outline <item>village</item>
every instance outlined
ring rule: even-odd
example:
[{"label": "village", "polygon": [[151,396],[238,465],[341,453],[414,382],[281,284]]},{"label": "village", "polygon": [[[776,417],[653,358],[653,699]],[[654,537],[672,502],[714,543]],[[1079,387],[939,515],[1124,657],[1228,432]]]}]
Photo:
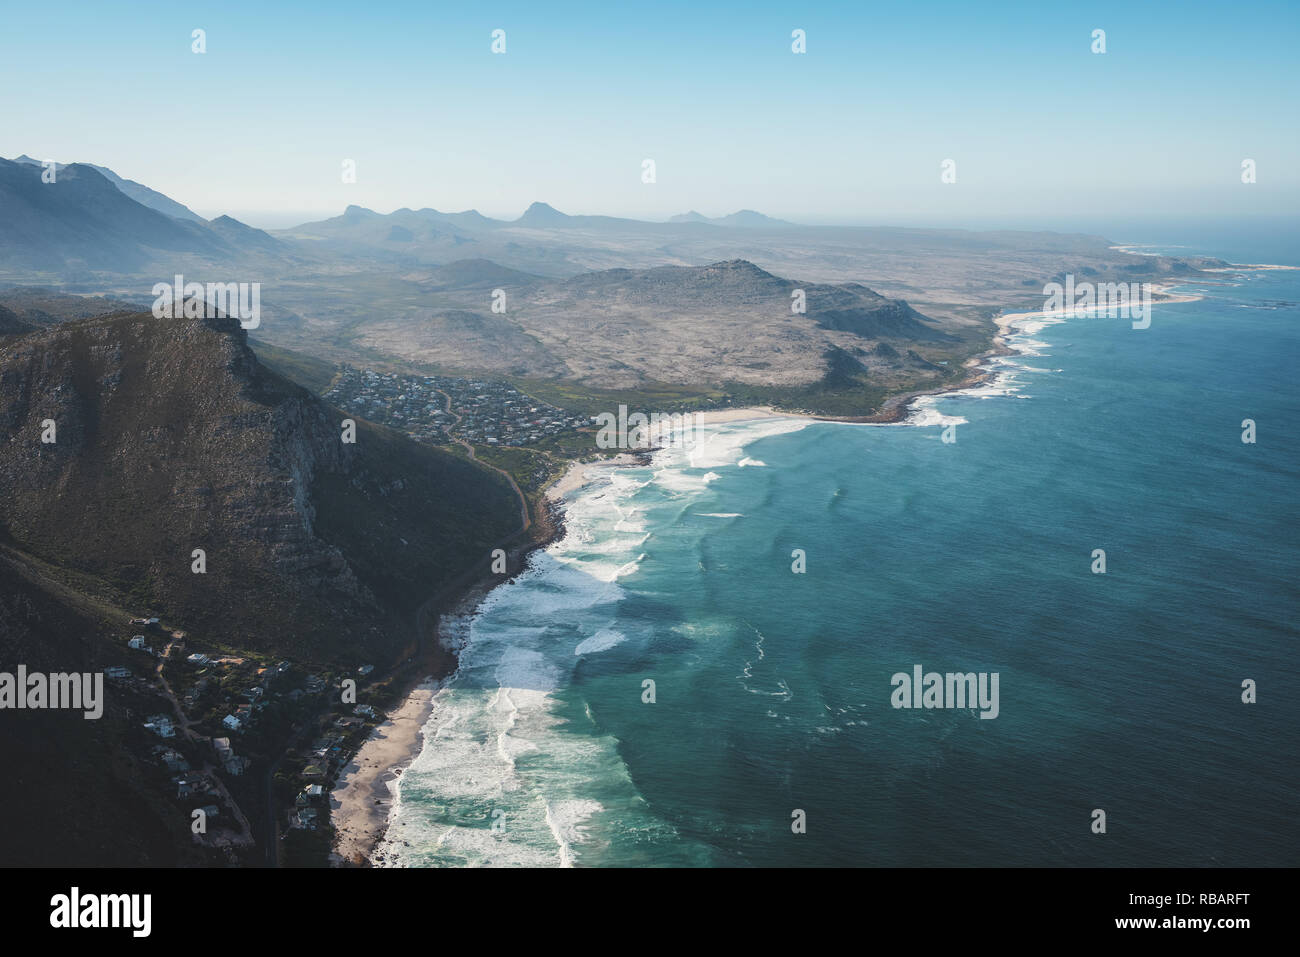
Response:
[{"label": "village", "polygon": [[401,431],[419,440],[436,444],[449,444],[453,436],[478,445],[524,446],[590,424],[590,418],[569,413],[530,397],[504,382],[443,376],[400,375],[344,366],[324,397],[341,409]]},{"label": "village", "polygon": [[[259,661],[249,656],[219,655],[192,650],[184,632],[166,630],[158,617],[132,618],[126,644],[128,664],[105,667],[103,675],[142,707],[137,727],[145,734],[148,761],[156,770],[158,787],[175,802],[194,843],[230,863],[242,862],[258,848],[250,818],[271,822],[282,846],[268,851],[268,857],[284,863],[320,863],[329,845],[328,790],[345,764],[382,716],[374,707],[339,692],[349,678],[361,687],[375,668],[367,663],[346,671],[313,672],[287,661]],[[270,776],[270,791],[260,783]]]}]

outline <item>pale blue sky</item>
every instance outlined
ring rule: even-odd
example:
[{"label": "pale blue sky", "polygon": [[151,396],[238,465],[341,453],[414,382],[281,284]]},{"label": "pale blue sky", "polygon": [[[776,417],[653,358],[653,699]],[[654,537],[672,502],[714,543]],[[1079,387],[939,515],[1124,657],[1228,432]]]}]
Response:
[{"label": "pale blue sky", "polygon": [[[1186,215],[1239,217],[1300,212],[1299,7],[1294,3],[923,4],[888,10],[862,3],[451,4],[427,2],[93,2],[5,5],[0,23],[0,155],[96,162],[166,193],[208,216],[225,212],[268,227],[338,213],[350,202],[381,210],[429,206],[513,218],[535,199],[569,212],[662,218],[693,208],[714,216],[748,207],[795,221],[1069,227],[1088,219]],[[1242,159],[1258,162],[1258,183],[1240,183]],[[1107,30],[1107,54],[1089,52],[1094,28]],[[192,29],[207,30],[207,54],[191,53]],[[791,54],[790,33],[806,30],[808,53]],[[358,183],[340,182],[344,158],[357,161]],[[957,162],[957,183],[940,183],[940,162]],[[495,28],[506,30],[507,54],[489,52]],[[657,163],[657,183],[640,182],[645,158]]]}]

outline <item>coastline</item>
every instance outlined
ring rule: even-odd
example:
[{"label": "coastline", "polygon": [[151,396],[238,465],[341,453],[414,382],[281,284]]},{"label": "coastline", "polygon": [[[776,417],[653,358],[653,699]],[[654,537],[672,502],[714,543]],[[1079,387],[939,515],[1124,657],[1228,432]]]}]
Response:
[{"label": "coastline", "polygon": [[[434,695],[456,675],[454,666],[440,677],[419,676],[409,682],[398,706],[391,710],[345,767],[330,792],[331,822],[337,831],[330,865],[369,867],[397,802],[397,782],[423,747],[423,728],[433,711]],[[468,625],[488,592],[509,580],[523,568],[527,555],[562,538],[565,533],[561,505],[564,498],[589,483],[589,471],[647,465],[654,449],[643,452],[626,452],[604,459],[573,462],[545,488],[535,538],[509,550],[510,576],[483,572],[474,577],[438,611],[432,635],[444,655],[455,661],[468,638]],[[901,394],[887,399],[879,413],[868,417],[845,418],[782,411],[766,405],[695,412],[696,422],[703,425],[781,418],[873,425],[900,424],[911,420],[918,399],[958,393],[987,383],[1000,373],[994,359],[1019,353],[1008,341],[1022,322],[1084,317],[1087,311],[1049,312],[1041,310],[1006,313],[991,317],[998,330],[991,340],[991,348],[963,363],[970,373],[959,381],[941,387]],[[1153,305],[1197,301],[1205,297],[1198,294],[1168,292],[1175,284],[1156,285]]]},{"label": "coastline", "polygon": [[423,729],[432,714],[436,694],[455,676],[460,652],[468,638],[468,623],[480,603],[493,588],[512,579],[524,566],[527,555],[563,537],[565,530],[552,500],[533,523],[533,538],[507,548],[508,576],[482,569],[468,574],[465,580],[430,598],[416,617],[422,623],[432,614],[436,622],[427,629],[429,645],[415,670],[409,673],[399,692],[399,703],[388,711],[336,778],[328,794],[330,820],[335,832],[329,859],[331,867],[371,867],[373,854],[384,836],[397,801],[397,781],[424,747]]},{"label": "coastline", "polygon": [[[545,498],[554,508],[565,496],[586,484],[585,472],[589,469],[612,468],[646,464],[649,457],[642,453],[622,453],[604,460],[592,461],[574,461],[554,480],[547,486],[544,492]],[[559,517],[553,514],[552,521],[559,525]],[[559,534],[547,540],[547,544],[559,537]]]},{"label": "coastline", "polygon": [[332,823],[336,829],[335,843],[330,858],[332,866],[366,866],[371,853],[384,833],[395,795],[393,786],[402,772],[423,746],[423,727],[432,712],[432,701],[440,682],[427,678],[404,698],[401,704],[387,715],[341,772],[338,781],[329,796]]}]

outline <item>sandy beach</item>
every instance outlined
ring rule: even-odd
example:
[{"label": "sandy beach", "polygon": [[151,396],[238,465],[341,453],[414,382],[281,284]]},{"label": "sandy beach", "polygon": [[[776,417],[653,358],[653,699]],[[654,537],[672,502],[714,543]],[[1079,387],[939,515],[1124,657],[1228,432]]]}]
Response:
[{"label": "sandy beach", "polygon": [[644,456],[631,453],[623,453],[604,460],[594,461],[578,461],[571,463],[562,475],[546,489],[546,497],[556,503],[570,493],[588,483],[586,473],[590,470],[596,470],[639,465],[644,463]]},{"label": "sandy beach", "polygon": [[804,414],[792,413],[779,411],[769,406],[757,406],[740,408],[704,411],[694,413],[696,423],[701,425],[718,424],[739,421],[749,421],[768,418],[795,418],[804,419],[812,417]]},{"label": "sandy beach", "polygon": [[[624,453],[602,460],[572,462],[558,479],[547,488],[546,496],[555,503],[589,482],[588,473],[593,470],[642,465],[647,461],[646,457],[654,449],[649,449],[642,453]],[[756,406],[685,413],[682,417],[699,426],[774,418],[790,418],[807,419],[811,416],[782,412],[768,406]]]},{"label": "sandy beach", "polygon": [[[1031,319],[1051,319],[1090,318],[1094,307],[1089,308],[1067,309],[1051,312],[1044,310],[1014,313],[1005,313],[994,318],[1000,332],[1000,336],[1005,336],[1016,322]],[[1150,305],[1193,302],[1202,300],[1204,296],[1194,293],[1174,293],[1169,290],[1184,283],[1152,285],[1153,300]]]},{"label": "sandy beach", "polygon": [[420,685],[379,725],[340,775],[338,783],[330,795],[331,819],[338,833],[331,863],[365,866],[372,850],[384,833],[393,798],[390,786],[420,750],[423,727],[430,715],[437,683],[430,681]]}]

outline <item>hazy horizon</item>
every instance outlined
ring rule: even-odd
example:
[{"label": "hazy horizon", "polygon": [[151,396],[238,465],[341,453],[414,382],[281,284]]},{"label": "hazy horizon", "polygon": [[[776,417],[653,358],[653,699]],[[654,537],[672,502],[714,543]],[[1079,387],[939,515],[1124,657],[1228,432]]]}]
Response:
[{"label": "hazy horizon", "polygon": [[[565,211],[661,221],[692,209],[713,217],[747,208],[802,224],[974,225],[1015,223],[1062,229],[1075,222],[1171,217],[1280,215],[1300,212],[1300,135],[1291,121],[1300,75],[1294,60],[1300,13],[1282,3],[1255,6],[1250,17],[1224,19],[1216,6],[1188,3],[1172,16],[1115,4],[1092,4],[1083,12],[1027,6],[997,18],[950,4],[913,11],[799,10],[747,4],[744,16],[668,3],[647,18],[581,4],[562,17],[507,3],[488,12],[438,11],[405,1],[352,19],[338,3],[271,9],[245,2],[188,12],[151,2],[130,22],[97,5],[73,2],[57,34],[43,29],[44,14],[32,7],[12,9],[2,59],[0,155],[96,163],[158,190],[209,218],[224,213],[271,229],[339,214],[350,203],[381,211],[427,207],[513,219],[535,200]],[[59,87],[47,92],[38,81],[57,62]],[[1106,53],[1091,52],[1093,30],[1106,30]],[[793,54],[791,33],[805,30],[807,53]],[[1255,161],[1257,182],[1241,183],[1241,163]],[[205,30],[206,53],[191,52],[194,29]],[[956,182],[941,183],[941,163],[955,161]],[[356,183],[342,183],[343,161],[356,163]],[[505,30],[505,54],[491,52],[496,29]],[[655,182],[642,182],[644,160],[655,161]]]}]

